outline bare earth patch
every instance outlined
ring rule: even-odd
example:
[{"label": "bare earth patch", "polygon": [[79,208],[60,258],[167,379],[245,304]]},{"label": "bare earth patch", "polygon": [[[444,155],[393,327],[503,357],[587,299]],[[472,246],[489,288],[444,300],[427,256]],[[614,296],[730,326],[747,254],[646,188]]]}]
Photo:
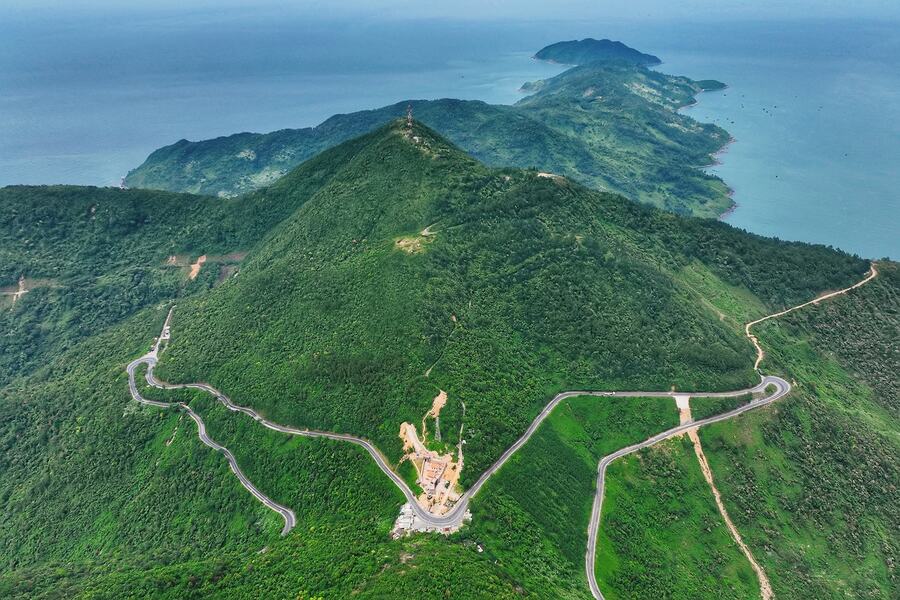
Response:
[{"label": "bare earth patch", "polygon": [[542,178],[546,178],[550,179],[558,184],[564,184],[567,180],[562,176],[547,172],[538,172],[537,176]]},{"label": "bare earth patch", "polygon": [[190,255],[170,255],[164,262],[164,267],[178,268],[185,271],[189,280],[194,281],[205,264],[215,264],[219,266],[216,284],[220,284],[238,272],[238,264],[245,259],[247,251],[234,251],[226,254],[218,255],[203,254],[192,264]]},{"label": "bare earth patch", "polygon": [[676,395],[675,397],[676,405],[679,410],[680,424],[688,423],[692,421],[692,417],[689,400],[691,398],[687,395]]},{"label": "bare earth patch", "polygon": [[434,398],[431,410],[423,416],[422,423],[422,427],[423,439],[427,434],[426,421],[428,417],[435,419],[435,440],[439,442],[441,441],[439,419],[440,411],[446,403],[447,395],[443,390],[439,390],[439,394]]},{"label": "bare earth patch", "polygon": [[207,255],[201,255],[196,262],[190,265],[189,278],[190,280],[194,280],[198,276],[202,266],[207,260]]},{"label": "bare earth patch", "polygon": [[35,288],[48,287],[52,287],[57,285],[56,281],[51,279],[28,279],[23,275],[18,280],[17,285],[4,287],[0,288],[0,296],[10,299],[9,303],[11,307],[27,293]]},{"label": "bare earth patch", "polygon": [[167,257],[164,265],[168,267],[188,267],[190,264],[190,257],[183,255],[171,255]]},{"label": "bare earth patch", "polygon": [[423,229],[418,235],[399,238],[395,241],[395,247],[406,252],[411,254],[423,251],[425,244],[429,243],[431,238],[437,234],[430,229],[436,224],[432,224]]},{"label": "bare earth patch", "polygon": [[424,246],[431,241],[429,238],[435,236],[436,232],[430,231],[434,224],[432,224],[422,230],[418,235],[399,238],[395,240],[395,247],[410,254],[418,253],[424,250]]},{"label": "bare earth patch", "polygon": [[395,246],[399,249],[409,254],[420,253],[423,249],[424,238],[420,236],[416,236],[412,237],[400,238],[395,241]]},{"label": "bare earth patch", "polygon": [[[455,460],[452,453],[443,453],[428,449],[424,442],[426,437],[425,422],[429,416],[435,419],[436,431],[439,431],[439,414],[447,400],[447,395],[442,389],[433,401],[432,407],[422,420],[422,439],[420,439],[415,425],[405,422],[401,424],[399,434],[403,444],[404,456],[400,461],[409,460],[416,469],[417,482],[423,491],[418,499],[419,505],[437,516],[446,513],[460,497],[458,482],[463,463],[460,442],[458,455]],[[435,437],[439,440],[439,432]]]},{"label": "bare earth patch", "polygon": [[711,489],[717,506],[733,538],[751,565],[759,580],[760,590],[762,600],[772,600],[774,596],[770,583],[764,571],[756,561],[751,552],[744,542],[728,513],[721,499],[720,493],[715,485],[710,467],[704,454],[696,428],[688,430],[688,435],[692,442],[704,477]]}]

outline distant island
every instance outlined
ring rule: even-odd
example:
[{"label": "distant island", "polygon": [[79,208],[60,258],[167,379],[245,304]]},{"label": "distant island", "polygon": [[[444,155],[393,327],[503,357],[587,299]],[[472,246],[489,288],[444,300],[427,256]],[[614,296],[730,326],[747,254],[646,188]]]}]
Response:
[{"label": "distant island", "polygon": [[621,42],[607,39],[597,40],[590,37],[579,41],[574,40],[555,43],[545,47],[535,54],[534,58],[546,61],[570,65],[583,65],[602,60],[622,60],[636,64],[646,66],[660,65],[662,61],[656,56],[643,53],[628,46]]},{"label": "distant island", "polygon": [[[700,123],[678,110],[694,103],[699,92],[724,88],[726,84],[710,79],[700,81],[664,74],[642,63],[659,60],[617,42],[591,40],[556,43],[537,52],[538,58],[551,54],[563,61],[562,50],[574,46],[604,46],[610,51],[589,53],[594,59],[544,80],[525,83],[520,90],[527,95],[511,106],[453,99],[407,100],[375,109],[334,116],[315,127],[261,133],[241,133],[214,139],[191,142],[183,140],[158,149],[126,176],[125,186],[233,197],[272,185],[291,170],[326,149],[369,132],[413,110],[416,120],[433,129],[476,159],[492,166],[529,168],[558,175],[599,190],[610,191],[681,214],[717,218],[733,206],[726,183],[695,166],[712,164],[714,155],[732,138],[727,131],[713,124]],[[623,56],[632,58],[601,60],[597,56]]]}]

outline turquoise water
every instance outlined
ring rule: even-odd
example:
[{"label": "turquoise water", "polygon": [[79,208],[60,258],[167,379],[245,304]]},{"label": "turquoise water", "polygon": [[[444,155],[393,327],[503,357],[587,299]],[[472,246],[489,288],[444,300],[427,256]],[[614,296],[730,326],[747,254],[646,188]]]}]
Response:
[{"label": "turquoise water", "polygon": [[705,94],[687,112],[699,120],[719,123],[737,139],[712,170],[732,186],[738,207],[725,220],[750,231],[782,238],[829,244],[867,257],[900,256],[900,23],[829,21],[766,23],[689,23],[559,21],[489,23],[341,21],[312,20],[305,13],[272,15],[231,9],[214,15],[202,12],[128,12],[95,14],[5,15],[0,7],[0,183],[64,183],[113,185],[152,150],[182,138],[197,140],[242,131],[263,131],[314,125],[335,113],[372,108],[409,98],[455,97],[505,103],[515,102],[521,82],[558,74],[561,68],[530,60],[532,53],[549,42],[589,36],[614,38],[663,58],[662,72],[722,80],[731,86],[723,92]]},{"label": "turquoise water", "polygon": [[736,140],[719,158],[720,164],[711,169],[733,188],[737,208],[724,218],[729,223],[758,233],[788,239],[830,244],[865,257],[900,257],[900,60],[900,25],[831,23],[811,26],[743,28],[717,37],[714,48],[659,50],[666,58],[662,71],[719,79],[729,84],[728,90],[700,95],[698,103],[685,111],[698,120],[717,123],[727,129]]}]

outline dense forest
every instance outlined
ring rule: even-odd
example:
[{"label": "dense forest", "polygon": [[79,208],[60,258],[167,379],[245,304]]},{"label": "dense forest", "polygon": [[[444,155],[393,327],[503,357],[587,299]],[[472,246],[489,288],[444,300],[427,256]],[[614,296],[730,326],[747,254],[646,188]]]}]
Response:
[{"label": "dense forest", "polygon": [[[180,304],[172,325],[177,333],[158,372],[169,381],[207,381],[279,422],[370,437],[394,460],[400,459],[399,422],[421,419],[438,388],[449,393],[445,429],[456,433],[463,402],[466,406],[467,467],[462,480],[469,483],[509,445],[555,391],[562,389],[732,389],[754,383],[751,346],[741,335],[688,299],[673,272],[696,260],[778,305],[853,279],[866,268],[862,261],[818,247],[768,241],[710,222],[689,220],[527,171],[492,171],[479,165],[422,126],[415,127],[420,144],[411,143],[398,123],[368,135],[368,148],[349,161],[333,164],[338,171],[244,261],[241,276],[211,293]],[[421,237],[419,251],[405,252],[399,242]],[[816,263],[816,269],[787,273],[787,264]],[[305,167],[288,179],[302,179]],[[418,233],[431,225],[434,236]]]},{"label": "dense forest", "polygon": [[[399,423],[421,420],[438,388],[449,392],[440,423],[448,445],[466,439],[463,484],[468,485],[523,429],[555,392],[565,389],[729,389],[755,383],[752,347],[743,336],[741,322],[856,281],[868,268],[864,261],[827,248],[761,238],[714,221],[683,217],[533,171],[485,167],[421,124],[395,123],[326,151],[270,186],[234,200],[145,191],[65,187],[21,187],[1,189],[4,287],[21,277],[56,281],[53,293],[30,292],[0,310],[11,333],[27,318],[37,335],[26,345],[4,336],[10,355],[0,393],[0,596],[18,598],[83,597],[378,598],[396,594],[427,598],[589,597],[583,570],[584,539],[598,457],[673,424],[678,417],[670,400],[573,398],[560,405],[534,437],[474,499],[472,523],[450,537],[419,535],[392,541],[388,534],[403,498],[361,450],[335,442],[293,438],[268,430],[201,395],[153,391],[189,402],[262,490],[295,509],[300,523],[287,537],[279,537],[280,519],[241,488],[221,456],[198,441],[194,423],[180,413],[139,406],[130,400],[124,365],[147,350],[172,303],[177,303],[170,341],[157,372],[170,381],[206,381],[276,421],[353,433],[370,438],[393,460],[399,459]],[[876,286],[760,329],[770,354],[763,368],[796,379],[799,392],[774,407],[704,433],[704,441],[730,510],[783,597],[836,597],[840,590],[816,578],[817,571],[854,555],[862,566],[841,568],[849,589],[887,598],[896,551],[889,532],[895,531],[896,429],[891,372],[896,372],[897,269],[885,263]],[[599,572],[612,597],[638,597],[668,581],[661,564],[680,575],[671,597],[744,596],[756,583],[717,520],[711,499],[685,449],[675,442],[615,466]],[[136,270],[150,281],[146,288],[123,284],[105,300],[96,287]],[[201,254],[213,257],[192,281],[188,266]],[[875,343],[861,356],[851,337],[859,331]],[[671,550],[698,538],[705,542],[686,554]],[[800,535],[784,535],[796,510]],[[806,539],[817,544],[813,557],[799,551]],[[675,521],[653,533],[636,529]],[[167,267],[171,255],[190,257]]]},{"label": "dense forest", "polygon": [[[148,306],[198,292],[220,283],[241,256],[327,181],[314,158],[308,162],[303,177],[272,188],[276,200],[258,193],[230,200],[156,191],[67,186],[12,186],[0,189],[0,288],[14,290],[22,277],[29,291],[13,304],[9,296],[0,296],[0,382],[37,369],[49,357],[73,346],[79,339],[96,334]],[[328,161],[346,161],[358,148],[351,142],[325,156]],[[194,281],[188,277],[189,265],[204,254],[209,262]],[[169,264],[170,256],[177,258],[177,265]]]},{"label": "dense forest", "polygon": [[621,60],[647,66],[662,64],[658,57],[640,52],[620,42],[607,39],[598,40],[591,38],[581,40],[574,40],[554,43],[539,50],[535,55],[536,59],[571,65],[584,65],[599,61]]}]

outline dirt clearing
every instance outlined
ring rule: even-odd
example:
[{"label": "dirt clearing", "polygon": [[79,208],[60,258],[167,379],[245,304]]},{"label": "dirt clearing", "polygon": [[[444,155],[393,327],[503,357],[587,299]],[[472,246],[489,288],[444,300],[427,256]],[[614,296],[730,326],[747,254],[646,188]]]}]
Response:
[{"label": "dirt clearing", "polygon": [[692,417],[689,400],[690,400],[690,396],[686,395],[676,395],[675,397],[676,405],[679,411],[680,424],[688,423],[692,421]]},{"label": "dirt clearing", "polygon": [[440,425],[439,417],[441,409],[443,408],[447,400],[447,395],[445,391],[439,389],[439,393],[433,400],[432,407],[430,411],[426,413],[422,420],[422,425],[423,439],[426,435],[426,419],[430,417],[435,420],[435,440],[441,442]]},{"label": "dirt clearing", "polygon": [[195,280],[199,273],[203,264],[207,261],[207,255],[204,254],[199,257],[196,262],[190,265],[189,278],[191,280]]},{"label": "dirt clearing", "polygon": [[400,238],[395,241],[395,247],[409,254],[413,254],[421,252],[424,248],[425,237],[420,236],[410,237]]},{"label": "dirt clearing", "polygon": [[452,453],[441,453],[426,447],[426,419],[430,417],[435,418],[435,440],[440,442],[439,415],[447,400],[447,393],[440,389],[438,394],[433,400],[431,409],[422,418],[422,439],[419,438],[415,425],[405,422],[401,424],[399,435],[403,442],[404,455],[400,462],[408,460],[414,465],[417,475],[417,482],[423,491],[417,500],[421,506],[433,514],[440,515],[446,513],[460,497],[458,482],[462,468],[462,444],[459,445],[459,456],[455,461]]},{"label": "dirt clearing", "polygon": [[49,279],[26,279],[24,275],[19,278],[17,285],[0,288],[0,296],[4,296],[10,298],[10,305],[14,305],[19,300],[26,294],[36,288],[45,287],[53,287],[57,285],[55,280]]}]

